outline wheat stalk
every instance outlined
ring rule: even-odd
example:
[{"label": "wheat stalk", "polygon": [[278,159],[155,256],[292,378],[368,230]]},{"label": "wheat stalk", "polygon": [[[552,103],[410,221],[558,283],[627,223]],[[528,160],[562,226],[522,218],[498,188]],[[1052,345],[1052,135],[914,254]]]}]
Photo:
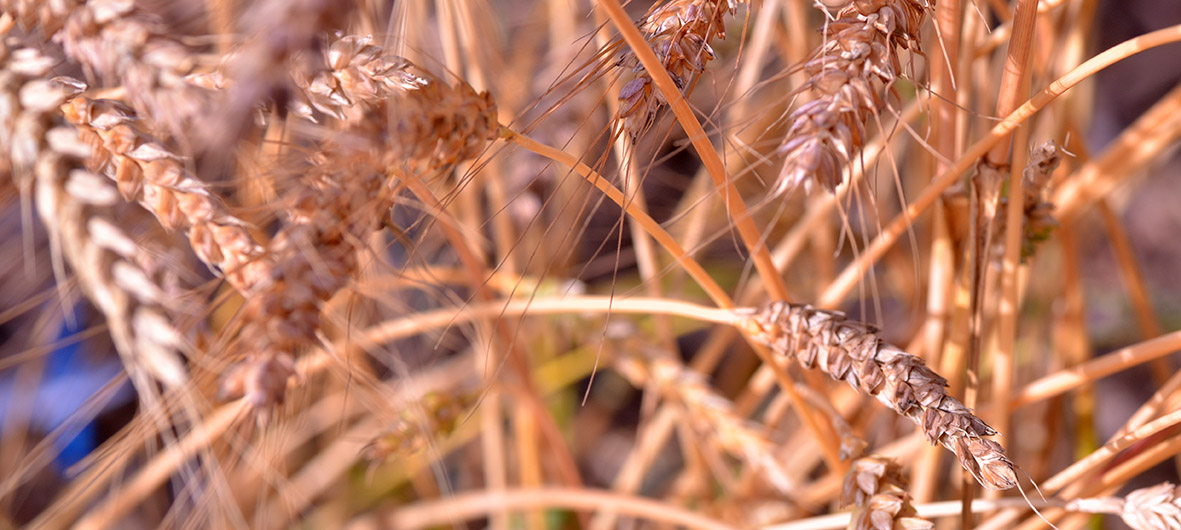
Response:
[{"label": "wheat stalk", "polygon": [[856,506],[848,528],[852,530],[929,530],[935,527],[932,522],[918,517],[908,492],[906,482],[897,463],[886,457],[874,455],[860,458],[854,461],[845,476],[840,497],[842,506]]},{"label": "wheat stalk", "polygon": [[956,454],[962,466],[983,485],[992,489],[1009,489],[1017,483],[1014,468],[998,442],[983,438],[997,433],[946,391],[946,380],[927,367],[921,359],[884,342],[877,336],[876,329],[862,322],[849,320],[844,314],[786,302],[773,302],[760,309],[739,310],[739,314],[747,317],[737,325],[754,341],[795,360],[806,369],[818,368],[837,380],[845,381],[861,392],[874,397],[891,409],[921,426],[929,441],[942,445]]},{"label": "wheat stalk", "polygon": [[798,186],[817,182],[831,192],[841,183],[843,170],[867,141],[867,125],[886,105],[886,93],[900,73],[899,49],[918,50],[920,42],[919,30],[932,3],[922,0],[850,0],[839,12],[836,20],[827,25],[825,41],[802,67],[808,78],[798,90],[809,94],[810,99],[791,113],[788,120],[792,125],[778,150],[786,158],[772,193],[781,193]]}]

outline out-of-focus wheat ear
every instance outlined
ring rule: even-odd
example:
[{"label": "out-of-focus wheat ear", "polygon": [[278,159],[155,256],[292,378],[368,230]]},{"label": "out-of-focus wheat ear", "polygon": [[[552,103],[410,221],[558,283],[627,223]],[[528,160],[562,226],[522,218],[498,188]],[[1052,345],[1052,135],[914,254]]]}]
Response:
[{"label": "out-of-focus wheat ear", "polygon": [[[1031,149],[1028,162],[1023,171],[1024,190],[1024,222],[1021,255],[1022,259],[1032,257],[1038,244],[1048,239],[1051,233],[1058,225],[1057,221],[1053,216],[1054,204],[1046,199],[1050,180],[1061,159],[1061,151],[1053,140],[1049,140]],[[1003,234],[1007,224],[1007,215],[996,215],[994,233]],[[998,246],[993,248],[993,260],[999,260],[1003,254],[1003,248]],[[998,211],[1004,211],[1004,205],[1008,203],[1009,197],[1003,197]]]},{"label": "out-of-focus wheat ear", "polygon": [[[165,308],[173,296],[156,276],[161,267],[143,245],[154,243],[165,249],[169,243],[159,231],[147,231],[134,239],[122,228],[144,219],[142,210],[121,200],[115,187],[106,179],[82,169],[82,161],[91,157],[91,149],[71,126],[56,126],[45,131],[40,139],[23,138],[24,143],[40,140],[41,146],[34,167],[37,209],[47,228],[57,256],[70,266],[87,296],[107,319],[111,336],[128,372],[138,385],[148,384],[145,374],[171,388],[180,388],[188,379],[187,371],[179,353],[183,345],[183,337],[172,324]],[[79,85],[55,80],[33,80],[22,87],[20,98],[24,115],[37,115],[46,128],[52,127],[52,114],[63,101],[81,89]]]},{"label": "out-of-focus wheat ear", "polygon": [[653,381],[666,397],[680,402],[688,413],[685,419],[707,439],[714,440],[719,447],[731,456],[747,463],[750,469],[765,479],[768,484],[783,494],[791,494],[797,487],[784,465],[775,455],[774,447],[760,426],[737,415],[730,400],[714,392],[702,374],[690,370],[667,353],[638,354],[615,360],[616,368],[636,386],[642,388]]},{"label": "out-of-focus wheat ear", "polygon": [[326,1],[322,0],[266,0],[252,3],[241,17],[240,32],[247,38],[233,53],[227,56],[223,74],[231,81],[217,96],[218,102],[211,108],[202,125],[202,139],[208,151],[215,153],[233,152],[233,145],[252,124],[258,106],[266,100],[273,100],[281,108],[288,106],[288,98],[294,92],[290,72],[317,72],[324,69],[322,57],[322,36],[345,28],[349,15],[357,5],[353,0]]},{"label": "out-of-focus wheat ear", "polygon": [[350,282],[357,271],[359,252],[367,236],[380,226],[383,216],[393,203],[384,172],[373,164],[376,158],[370,153],[359,153],[350,159],[330,158],[304,172],[304,189],[295,191],[294,203],[286,213],[286,222],[267,249],[268,276],[251,286],[240,314],[242,322],[238,347],[247,359],[232,370],[222,382],[222,395],[228,398],[247,396],[259,409],[282,403],[287,380],[293,373],[292,356],[318,343],[316,335],[320,329],[322,305]]},{"label": "out-of-focus wheat ear", "polygon": [[738,325],[751,339],[795,360],[806,369],[818,368],[837,380],[845,381],[861,392],[874,397],[891,409],[920,425],[929,441],[943,445],[955,454],[964,468],[987,488],[1004,490],[1017,485],[1014,466],[997,442],[984,438],[997,433],[946,391],[946,380],[927,367],[921,359],[884,342],[877,336],[875,328],[862,322],[849,320],[844,314],[786,302],[773,302],[762,308],[736,310],[747,317]]},{"label": "out-of-focus wheat ear", "polygon": [[867,140],[867,125],[885,108],[887,92],[901,70],[899,55],[901,49],[919,50],[921,26],[931,3],[925,0],[851,0],[840,10],[836,20],[826,25],[826,40],[803,67],[807,79],[798,90],[807,94],[807,101],[791,113],[788,120],[792,125],[778,150],[784,157],[784,164],[772,192],[782,193],[801,185],[808,187],[815,181],[831,192],[841,183],[844,168],[853,161]]},{"label": "out-of-focus wheat ear", "polygon": [[162,142],[141,129],[143,124],[132,109],[116,101],[77,96],[61,106],[64,117],[79,130],[83,138],[93,149],[87,164],[91,170],[114,180],[123,196],[139,203],[153,214],[166,229],[185,231],[198,258],[220,274],[242,293],[249,293],[255,284],[270,275],[270,266],[264,258],[263,248],[249,231],[250,225],[231,213],[219,197],[211,191],[188,170],[185,159],[174,153]]},{"label": "out-of-focus wheat ear", "polygon": [[435,441],[450,436],[461,424],[471,407],[476,404],[483,391],[479,389],[453,389],[445,392],[431,392],[426,394],[416,403],[402,409],[398,417],[362,450],[362,456],[372,468],[390,461],[396,460],[423,449]]},{"label": "out-of-focus wheat ear", "polygon": [[[725,25],[727,17],[735,11],[737,5],[745,2],[733,0],[670,0],[662,4],[653,6],[637,25],[672,78],[687,97],[696,83],[695,77],[703,72],[708,62],[716,58],[710,43],[715,39],[725,39]],[[667,105],[667,101],[654,86],[650,77],[636,59],[633,52],[627,51],[617,60],[608,55],[606,60],[614,60],[616,65],[631,67],[636,76],[620,89],[618,119],[622,121],[624,129],[634,138],[640,135],[654,120],[659,110]]]},{"label": "out-of-focus wheat ear", "polygon": [[489,92],[478,92],[461,79],[450,85],[427,70],[376,45],[370,36],[346,36],[331,41],[326,55],[327,67],[314,75],[296,78],[296,84],[302,89],[300,96],[307,101],[305,116],[316,121],[316,112],[343,122],[352,130],[381,139],[392,162],[420,174],[429,173],[476,157],[497,134],[498,121],[496,104]]},{"label": "out-of-focus wheat ear", "polygon": [[15,13],[22,26],[31,31],[35,30],[59,43],[68,57],[106,84],[126,87],[128,99],[141,113],[173,134],[187,139],[196,119],[208,109],[208,91],[187,81],[185,77],[197,66],[196,51],[174,36],[167,25],[138,6],[136,2],[121,0],[0,0],[0,9]]},{"label": "out-of-focus wheat ear", "polygon": [[1122,498],[1112,497],[1073,500],[1066,505],[1066,510],[1090,513],[1103,513],[1117,515],[1133,530],[1172,530],[1181,527],[1181,487],[1167,482],[1145,488],[1134,490]]},{"label": "out-of-focus wheat ear", "polygon": [[278,361],[317,344],[321,306],[351,281],[358,269],[358,253],[364,251],[363,242],[381,225],[393,203],[398,183],[392,175],[411,171],[423,177],[479,154],[496,134],[496,107],[488,93],[478,94],[463,81],[452,87],[400,57],[382,55],[380,48],[348,45],[348,49],[371,54],[356,62],[339,57],[334,68],[318,77],[323,87],[341,80],[332,76],[347,68],[355,81],[366,80],[363,91],[354,82],[334,85],[338,99],[320,101],[320,105],[340,111],[333,116],[345,116],[354,109],[367,111],[344,122],[343,130],[323,140],[315,154],[293,173],[301,176],[286,183],[291,205],[283,211],[284,224],[265,251],[269,274],[249,290],[243,310],[239,347],[247,359],[223,381],[223,394],[230,398],[246,394],[258,406],[282,403],[287,361]]},{"label": "out-of-focus wheat ear", "polygon": [[929,530],[935,527],[931,521],[918,517],[908,492],[905,480],[897,463],[886,457],[874,455],[856,459],[845,476],[841,494],[841,506],[856,506],[848,529],[853,530]]}]

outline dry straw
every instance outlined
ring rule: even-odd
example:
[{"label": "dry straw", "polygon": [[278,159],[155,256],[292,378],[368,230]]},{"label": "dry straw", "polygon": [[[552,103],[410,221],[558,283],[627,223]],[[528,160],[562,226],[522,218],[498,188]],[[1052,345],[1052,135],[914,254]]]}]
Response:
[{"label": "dry straw", "polygon": [[809,186],[815,181],[832,192],[841,181],[844,168],[852,162],[867,140],[867,127],[887,104],[885,96],[901,71],[900,49],[919,48],[919,32],[929,6],[925,0],[853,0],[840,10],[836,20],[827,24],[824,42],[802,69],[808,76],[799,90],[810,98],[789,115],[791,126],[779,149],[786,158],[773,192],[781,193],[803,184]]},{"label": "dry straw", "polygon": [[991,489],[1009,489],[1017,483],[1014,468],[998,442],[983,438],[997,433],[946,391],[947,381],[927,367],[922,359],[883,342],[871,325],[849,319],[842,313],[782,302],[773,302],[760,310],[751,309],[742,312],[746,319],[738,324],[754,341],[797,361],[805,369],[819,368],[836,380],[845,381],[862,393],[874,397],[891,409],[920,425],[929,441],[942,445],[956,454],[962,466],[983,485]]}]

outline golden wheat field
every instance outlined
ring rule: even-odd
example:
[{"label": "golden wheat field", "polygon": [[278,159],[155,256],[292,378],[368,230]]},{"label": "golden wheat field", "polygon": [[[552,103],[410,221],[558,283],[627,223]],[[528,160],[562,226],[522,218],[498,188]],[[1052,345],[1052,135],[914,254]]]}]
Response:
[{"label": "golden wheat field", "polygon": [[1020,529],[1181,529],[1181,287],[1181,179],[1181,3],[1171,0],[0,0],[0,528],[357,529]]}]

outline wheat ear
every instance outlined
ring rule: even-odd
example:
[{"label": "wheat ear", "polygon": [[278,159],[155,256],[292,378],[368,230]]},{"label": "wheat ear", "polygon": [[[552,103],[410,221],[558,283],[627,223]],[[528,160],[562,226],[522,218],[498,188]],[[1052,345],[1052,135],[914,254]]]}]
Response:
[{"label": "wheat ear", "polygon": [[841,492],[841,505],[846,506],[852,505],[856,507],[848,527],[851,530],[929,530],[935,527],[932,522],[918,517],[906,487],[899,465],[891,459],[876,455],[855,459],[846,475]]},{"label": "wheat ear", "polygon": [[[1052,230],[1059,225],[1053,216],[1054,204],[1045,198],[1052,174],[1061,161],[1061,152],[1053,140],[1049,140],[1032,148],[1027,165],[1023,171],[1023,217],[1025,224],[1023,228],[1021,258],[1028,258],[1034,254],[1037,244],[1048,239]],[[1007,216],[998,214],[995,218],[995,226],[992,233],[1003,234],[1006,228]],[[998,211],[1002,212],[1010,199],[1004,196]],[[995,256],[1003,255],[1003,249],[993,248]]]},{"label": "wheat ear", "polygon": [[138,202],[157,217],[162,227],[185,231],[197,256],[214,270],[223,274],[230,283],[242,293],[249,293],[255,284],[268,276],[270,265],[263,260],[263,249],[250,232],[250,225],[232,214],[218,196],[212,192],[187,169],[185,159],[175,154],[162,142],[146,132],[135,111],[116,101],[79,96],[72,99],[62,107],[64,117],[79,130],[84,140],[92,146],[93,154],[88,164],[92,171],[105,175],[115,181],[124,197]]},{"label": "wheat ear", "polygon": [[[702,72],[715,55],[710,43],[715,39],[725,39],[725,20],[742,1],[730,0],[670,0],[650,9],[637,25],[674,81],[686,96],[691,92],[696,81],[694,77]],[[632,67],[636,77],[621,88],[618,116],[625,128],[634,138],[651,124],[660,108],[667,105],[667,101],[653,85],[652,79],[636,59],[633,52],[627,51],[616,64]]]},{"label": "wheat ear", "polygon": [[176,38],[168,26],[133,2],[122,0],[58,0],[50,1],[28,0],[0,0],[0,7],[18,14],[17,19],[25,28],[35,28],[60,43],[67,56],[103,82],[125,86],[129,100],[141,115],[159,121],[171,134],[184,138],[191,127],[209,109],[209,92],[185,79],[198,65],[196,51]]},{"label": "wheat ear", "polygon": [[[362,40],[341,39],[349,53],[329,55],[337,61],[308,86],[332,86],[340,100],[319,101],[318,106],[335,110],[334,116],[353,116],[343,132],[323,142],[319,151],[299,173],[303,176],[290,191],[294,203],[286,210],[285,223],[268,248],[266,256],[270,274],[250,289],[242,315],[241,350],[248,352],[246,360],[231,371],[221,386],[224,398],[248,396],[256,406],[263,407],[282,402],[287,379],[293,372],[292,353],[316,344],[321,305],[346,286],[358,269],[357,257],[367,236],[379,227],[391,208],[399,185],[395,177],[402,172],[433,173],[479,154],[495,133],[495,104],[487,93],[478,94],[465,82],[450,86],[404,59],[382,55],[379,47],[352,46]],[[334,83],[344,77],[362,83]],[[354,61],[362,50],[368,55]]]},{"label": "wheat ear", "polygon": [[1017,483],[1014,466],[999,443],[985,438],[997,433],[946,391],[946,380],[927,367],[921,359],[884,342],[877,336],[875,328],[862,322],[849,320],[844,314],[786,302],[773,302],[761,309],[738,310],[746,318],[737,325],[754,341],[797,361],[805,369],[819,368],[836,380],[845,381],[861,392],[874,397],[891,409],[921,426],[929,441],[942,445],[957,455],[962,466],[983,485],[991,489],[1009,489]]},{"label": "wheat ear", "polygon": [[828,24],[825,41],[802,67],[808,78],[799,90],[808,93],[810,99],[791,113],[788,119],[791,126],[779,150],[786,158],[773,192],[780,193],[803,184],[809,186],[815,181],[832,192],[841,181],[843,169],[852,161],[867,139],[866,126],[886,105],[886,93],[900,72],[899,50],[909,48],[917,51],[920,43],[919,31],[930,5],[926,0],[851,0],[840,10],[836,20]]},{"label": "wheat ear", "polygon": [[1112,497],[1073,500],[1066,505],[1066,510],[1090,513],[1103,513],[1117,515],[1133,530],[1173,530],[1181,527],[1181,487],[1168,482],[1132,491],[1123,498]]},{"label": "wheat ear", "polygon": [[327,68],[313,75],[295,79],[308,104],[307,117],[315,119],[312,109],[347,124],[355,131],[381,139],[386,145],[385,157],[403,170],[426,174],[475,158],[496,135],[498,122],[496,105],[490,93],[477,91],[461,80],[449,85],[427,70],[374,44],[371,36],[345,36],[331,41],[327,54]]},{"label": "wheat ear", "polygon": [[19,110],[4,146],[19,180],[35,180],[37,208],[50,237],[56,261],[63,260],[71,266],[85,294],[106,317],[111,336],[127,370],[142,391],[154,380],[176,389],[187,382],[187,372],[178,353],[184,340],[171,323],[165,306],[174,298],[166,286],[177,280],[143,245],[152,244],[159,250],[171,245],[159,232],[150,230],[133,238],[124,230],[144,213],[123,203],[112,185],[103,178],[81,169],[83,162],[93,154],[73,128],[54,123],[59,105],[85,88],[80,82],[67,79],[28,79],[45,76],[52,64],[30,48],[9,51],[6,44],[2,53],[4,77],[14,86],[20,86],[16,100]]}]

